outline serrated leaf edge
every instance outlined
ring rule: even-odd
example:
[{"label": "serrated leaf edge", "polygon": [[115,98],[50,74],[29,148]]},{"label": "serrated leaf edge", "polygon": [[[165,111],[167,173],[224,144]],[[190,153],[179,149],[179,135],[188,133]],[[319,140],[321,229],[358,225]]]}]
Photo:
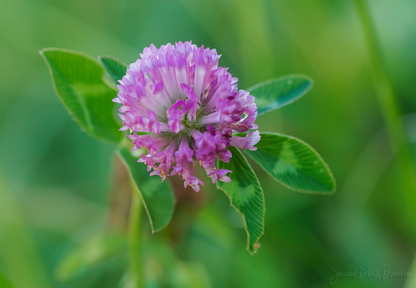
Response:
[{"label": "serrated leaf edge", "polygon": [[236,206],[233,205],[232,200],[229,194],[223,188],[219,187],[218,182],[216,186],[216,187],[224,192],[224,194],[228,197],[230,201],[230,205],[242,216],[245,230],[247,235],[247,245],[246,249],[248,250],[251,255],[254,255],[257,251],[260,246],[254,247],[255,245],[260,243],[259,242],[260,238],[264,235],[264,224],[266,208],[265,205],[264,192],[261,186],[261,184],[257,176],[249,163],[246,158],[243,154],[240,149],[236,148],[235,150],[241,155],[243,160],[245,161],[249,168],[256,178],[259,184],[259,187],[262,193],[263,199],[263,205],[262,222],[263,222],[261,235],[259,235],[253,245],[253,249],[255,250],[251,251],[250,248],[250,234],[248,233],[247,224],[246,218],[244,214],[239,211]]},{"label": "serrated leaf edge", "polygon": [[[334,185],[334,189],[328,192],[319,192],[307,190],[297,189],[290,186],[284,183],[277,179],[259,163],[252,157],[247,152],[246,154],[264,170],[269,176],[282,185],[287,188],[293,191],[308,194],[318,195],[325,196],[331,195],[335,193],[337,184],[334,176],[328,165],[318,152],[310,145],[304,141],[300,139],[293,136],[278,133],[270,132],[260,132],[260,136],[263,134],[267,134],[280,136],[296,140],[303,144],[313,151],[322,162],[329,173],[331,179]],[[255,151],[251,152],[255,154]]]},{"label": "serrated leaf edge", "polygon": [[[77,123],[80,127],[84,130],[83,126],[67,107],[59,95],[58,90],[57,92],[55,80],[53,76],[52,65],[48,59],[44,52],[49,51],[61,51],[66,53],[70,53],[77,54],[81,56],[85,57],[99,65],[103,69],[102,78],[103,82],[111,89],[117,92],[117,90],[112,87],[104,77],[105,73],[105,69],[102,67],[101,63],[97,62],[94,58],[82,52],[71,50],[59,48],[55,48],[49,47],[51,48],[45,48],[38,51],[38,52],[42,57],[47,65],[52,82],[54,91],[61,103],[65,108],[68,113]],[[96,135],[92,135],[86,132],[86,133],[92,137],[104,142],[114,144],[117,143],[107,139]],[[90,118],[88,119],[88,124],[92,126]],[[59,73],[62,77],[62,78],[67,79],[63,75]],[[89,114],[86,112],[87,118],[89,118]],[[87,127],[91,130],[94,130],[90,127]],[[120,140],[121,142],[123,137],[122,136]],[[82,98],[81,101],[85,101]]]},{"label": "serrated leaf edge", "polygon": [[[290,104],[296,101],[301,98],[306,94],[312,89],[314,84],[314,80],[310,77],[304,74],[289,74],[283,76],[267,80],[256,84],[245,90],[249,92],[250,92],[255,89],[262,86],[267,85],[274,82],[283,80],[287,78],[291,78],[296,77],[305,79],[309,81],[310,83],[309,87],[299,95],[296,97],[277,108],[261,113],[258,114],[257,117],[261,116],[267,113],[272,111],[277,110]],[[253,95],[251,95],[255,97],[257,96]]]}]

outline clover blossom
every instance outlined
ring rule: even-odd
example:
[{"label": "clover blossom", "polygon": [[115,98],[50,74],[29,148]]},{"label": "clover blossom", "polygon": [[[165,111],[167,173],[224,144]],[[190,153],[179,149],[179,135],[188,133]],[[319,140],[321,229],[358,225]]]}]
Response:
[{"label": "clover blossom", "polygon": [[[233,171],[215,168],[215,158],[228,163],[232,156],[227,147],[234,146],[243,149],[256,150],[254,146],[260,139],[258,127],[254,122],[257,115],[257,108],[254,97],[244,90],[238,90],[237,79],[227,72],[227,68],[218,67],[219,56],[215,49],[194,46],[191,42],[173,44],[162,45],[158,50],[153,44],[145,49],[138,60],[127,69],[127,73],[120,81],[118,96],[112,101],[122,104],[119,115],[124,125],[120,130],[130,130],[129,138],[133,141],[134,146],[132,150],[144,147],[147,151],[138,161],[148,166],[148,171],[153,170],[150,175],[159,175],[164,181],[167,176],[178,174],[184,179],[184,187],[190,186],[198,192],[204,183],[194,175],[193,163],[195,158],[203,168],[214,184],[218,181],[231,182],[227,174]],[[247,133],[245,137],[234,136],[232,132]]]}]

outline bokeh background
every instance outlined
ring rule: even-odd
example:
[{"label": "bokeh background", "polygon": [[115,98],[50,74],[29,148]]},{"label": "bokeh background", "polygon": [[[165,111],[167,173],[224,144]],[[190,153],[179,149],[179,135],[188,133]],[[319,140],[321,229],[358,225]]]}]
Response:
[{"label": "bokeh background", "polygon": [[[179,0],[145,1],[119,0],[0,0],[0,287],[129,287],[124,239],[129,203],[129,190],[126,172],[114,154],[112,145],[101,143],[84,133],[70,117],[54,93],[48,70],[38,51],[46,47],[56,47],[82,51],[91,56],[111,55],[127,63],[135,61],[144,47],[189,40],[196,44],[216,49],[222,56],[219,63],[239,79],[239,88],[247,88],[261,81],[292,73],[304,73],[316,80],[313,90],[297,102],[258,118],[260,130],[289,134],[310,143],[326,160],[338,181],[337,194],[323,197],[292,192],[274,181],[253,164],[264,190],[266,203],[265,234],[261,240],[262,246],[253,257],[246,250],[246,237],[241,219],[222,192],[207,184],[199,193],[176,188],[178,203],[173,220],[164,231],[152,235],[146,215],[142,217],[142,258],[146,287],[347,287],[416,287],[416,265],[411,266],[416,249],[415,220],[408,217],[405,194],[412,188],[402,183],[395,155],[391,149],[371,76],[369,56],[354,1],[215,0],[207,1]],[[416,2],[412,0],[370,0],[369,5],[385,65],[399,103],[410,148],[414,151],[416,137],[416,81]],[[357,272],[354,276],[332,278],[336,271]],[[398,275],[382,278],[386,270],[406,273]]]}]

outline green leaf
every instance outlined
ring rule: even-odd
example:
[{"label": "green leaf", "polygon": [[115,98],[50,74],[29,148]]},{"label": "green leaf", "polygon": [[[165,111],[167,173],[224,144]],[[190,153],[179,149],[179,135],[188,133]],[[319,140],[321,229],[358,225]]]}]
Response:
[{"label": "green leaf", "polygon": [[232,157],[228,164],[219,160],[219,169],[227,169],[233,171],[233,173],[226,174],[231,178],[231,183],[217,182],[217,187],[224,191],[229,198],[233,207],[238,210],[242,216],[247,234],[248,242],[247,250],[253,254],[261,246],[257,243],[264,232],[264,220],[265,208],[263,191],[257,178],[257,177],[241,151],[233,147],[228,148],[232,152]]},{"label": "green leaf", "polygon": [[109,56],[102,56],[98,58],[107,72],[111,77],[116,85],[120,84],[119,83],[118,80],[119,80],[123,79],[121,78],[126,75],[127,67],[124,63],[113,57]]},{"label": "green leaf", "polygon": [[133,156],[131,152],[126,148],[119,147],[117,151],[118,155],[120,156],[128,170],[133,181],[137,187],[142,199],[144,206],[149,218],[153,232],[163,229],[169,222],[173,214],[175,203],[173,192],[167,180],[163,182],[160,177],[150,177],[147,171],[147,166],[142,163],[137,163],[137,158]]},{"label": "green leaf", "polygon": [[40,51],[51,73],[54,88],[56,93],[69,113],[88,134],[101,140],[118,143],[121,139],[124,133],[119,132],[120,125],[116,122],[114,114],[115,104],[111,100],[117,96],[116,91],[110,88],[103,80],[104,70],[101,65],[91,58],[78,52],[52,48],[48,48]]},{"label": "green leaf", "polygon": [[285,76],[279,78],[266,81],[253,86],[247,90],[255,97],[255,102],[258,107],[258,116],[259,116],[273,110],[278,109],[291,103],[303,96],[312,88],[313,80],[307,76],[294,74]]},{"label": "green leaf", "polygon": [[249,156],[255,160],[266,172],[276,180],[289,188],[300,192],[319,193],[333,193],[335,190],[335,180],[328,166],[317,152],[310,146],[306,143],[293,137],[274,133],[260,133],[261,139],[259,143],[255,145],[257,151],[252,151],[246,150]]},{"label": "green leaf", "polygon": [[101,233],[92,235],[80,242],[74,245],[64,256],[57,265],[55,273],[57,277],[60,281],[67,281],[79,275],[83,272],[93,269],[104,263],[124,254],[127,250],[127,243],[126,239],[123,235],[112,233]]}]

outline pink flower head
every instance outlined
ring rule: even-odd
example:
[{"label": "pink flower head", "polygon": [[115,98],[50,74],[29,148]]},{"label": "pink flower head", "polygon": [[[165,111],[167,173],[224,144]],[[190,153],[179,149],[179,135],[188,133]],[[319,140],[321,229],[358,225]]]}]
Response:
[{"label": "pink flower head", "polygon": [[[233,136],[233,132],[244,133],[258,128],[254,122],[257,115],[257,107],[252,96],[244,90],[238,90],[237,78],[233,78],[226,68],[218,67],[219,56],[215,49],[194,46],[191,42],[162,45],[158,50],[153,44],[145,49],[138,60],[127,69],[127,74],[120,81],[118,97],[112,101],[122,104],[119,115],[124,125],[120,130],[129,130],[131,134],[127,136],[133,141],[134,149],[146,148],[148,152],[137,161],[147,164],[151,176],[158,175],[164,180],[168,176],[178,174],[183,177],[185,187],[189,185],[196,191],[200,190],[200,186],[205,184],[194,175],[193,163],[195,159],[206,170],[207,176],[211,177],[213,184],[217,181],[230,182],[230,178],[226,174],[233,171],[215,168],[215,158],[228,163],[232,156],[227,147],[233,146],[243,149],[256,150],[254,146],[260,140],[259,131],[251,131],[244,137]],[[138,135],[138,132],[145,132],[149,135]]]}]

